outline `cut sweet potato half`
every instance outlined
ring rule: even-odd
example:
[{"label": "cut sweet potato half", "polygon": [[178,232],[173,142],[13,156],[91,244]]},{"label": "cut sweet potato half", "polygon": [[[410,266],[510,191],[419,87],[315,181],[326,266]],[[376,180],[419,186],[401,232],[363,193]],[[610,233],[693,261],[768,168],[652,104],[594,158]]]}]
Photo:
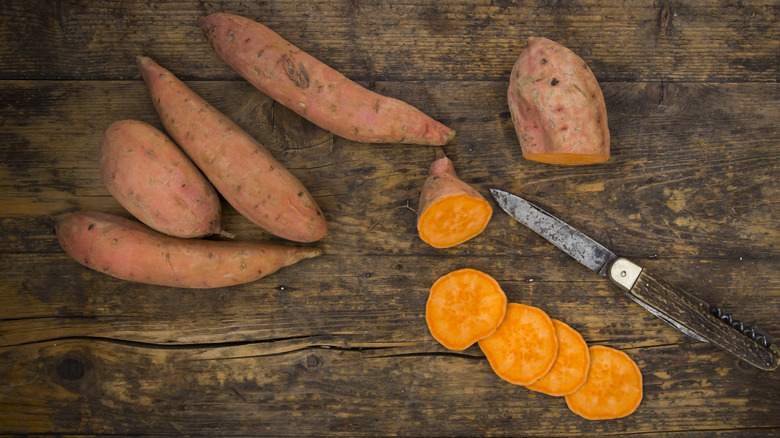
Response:
[{"label": "cut sweet potato half", "polygon": [[480,271],[473,269],[462,269],[450,273],[440,278],[432,285],[426,307],[426,321],[432,336],[446,348],[459,351],[467,348],[477,341],[494,333],[503,320],[507,306],[507,298],[495,279]]},{"label": "cut sweet potato half", "polygon": [[563,396],[573,393],[583,385],[587,378],[590,361],[588,346],[580,333],[561,321],[552,319],[558,343],[558,352],[557,357],[550,371],[542,378],[526,387],[529,389],[553,396]]},{"label": "cut sweet potato half", "polygon": [[625,353],[609,347],[601,346],[591,346],[589,350],[590,356],[590,366],[588,376],[584,384],[575,392],[565,397],[566,402],[571,411],[587,419],[592,420],[612,419],[624,417],[634,412],[641,402],[643,396],[642,375],[636,363]]},{"label": "cut sweet potato half", "polygon": [[436,150],[437,158],[432,164],[422,190],[417,225],[419,237],[425,242],[436,248],[448,248],[464,242],[480,234],[486,227],[492,215],[492,208],[485,198],[472,186],[458,178],[452,162],[444,154],[440,148]]},{"label": "cut sweet potato half", "polygon": [[551,319],[545,312],[538,308],[522,304],[510,303],[503,321],[495,333],[486,338],[479,341],[479,345],[486,356],[494,372],[503,379],[511,383],[521,385],[530,385],[546,375],[552,367],[558,352],[558,344],[553,323]]}]

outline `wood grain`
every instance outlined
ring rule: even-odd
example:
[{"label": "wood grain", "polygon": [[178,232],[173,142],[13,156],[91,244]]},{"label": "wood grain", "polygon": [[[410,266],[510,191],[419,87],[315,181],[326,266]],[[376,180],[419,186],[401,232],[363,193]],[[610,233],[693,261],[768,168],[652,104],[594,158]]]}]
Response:
[{"label": "wood grain", "polygon": [[[772,200],[780,198],[780,155],[776,122],[780,116],[780,87],[775,84],[695,84],[607,83],[603,85],[613,141],[611,161],[599,166],[557,168],[522,159],[505,100],[505,83],[475,82],[466,87],[454,81],[431,84],[379,83],[377,89],[415,104],[454,127],[459,135],[446,149],[461,177],[485,193],[494,185],[529,198],[622,255],[644,257],[652,255],[761,258],[779,254],[780,230],[771,218],[780,215],[780,206]],[[0,112],[7,146],[2,153],[0,209],[6,212],[0,239],[20,251],[59,251],[55,241],[49,239],[55,218],[69,211],[102,208],[119,213],[123,212],[99,179],[96,151],[105,128],[115,120],[132,117],[162,128],[143,83],[77,81],[73,82],[0,81],[0,98],[8,104]],[[193,89],[267,146],[311,190],[330,222],[331,236],[322,242],[326,251],[349,248],[358,253],[442,253],[419,243],[414,226],[420,189],[435,154],[432,148],[412,145],[364,145],[328,135],[296,119],[246,83],[238,82],[191,82]],[[515,253],[517,243],[535,248],[524,251],[548,251],[540,239],[505,216],[497,215],[486,233],[468,245],[443,252],[456,255],[469,246],[500,254]],[[225,228],[244,239],[262,239],[268,237],[226,205]],[[23,124],[11,122],[24,113]]]},{"label": "wood grain", "polygon": [[196,18],[214,12],[231,12],[259,20],[297,46],[357,81],[397,80],[505,80],[529,36],[545,36],[567,46],[584,58],[600,81],[743,81],[776,82],[780,35],[777,3],[765,0],[735,1],[654,1],[600,2],[595,0],[550,2],[542,0],[528,2],[480,0],[454,0],[431,2],[401,2],[325,0],[314,2],[283,0],[270,2],[138,1],[36,1],[14,0],[6,2],[0,22],[0,79],[129,79],[138,77],[133,59],[139,52],[180,67],[182,79],[230,79],[238,76],[218,59],[203,38]]},{"label": "wood grain", "polygon": [[[732,429],[743,433],[760,432],[778,406],[771,389],[778,379],[736,367],[731,363],[706,360],[701,346],[659,346],[626,350],[644,372],[645,401],[632,416],[614,421],[588,421],[569,412],[562,398],[545,396],[502,381],[493,373],[484,357],[419,350],[419,346],[385,345],[362,348],[345,348],[309,339],[297,339],[232,346],[168,348],[95,340],[74,339],[32,344],[0,352],[0,373],[19,382],[3,395],[10,415],[5,428],[9,432],[46,433],[53,423],[63,433],[89,430],[94,433],[132,434],[140,429],[166,435],[196,430],[198,434],[272,435],[385,435],[426,436],[431,434],[455,436],[522,434],[526,436],[623,434],[627,429],[635,433],[655,433],[659,431],[686,431],[692,434],[713,433],[713,426],[701,418],[712,415],[718,417],[717,430]],[[720,394],[723,384],[732,388],[728,395]]]},{"label": "wood grain", "polygon": [[[767,0],[546,1],[460,0],[385,2],[373,0],[172,1],[9,0],[0,13],[0,335],[0,433],[4,435],[533,436],[776,436],[780,430],[780,372],[760,372],[713,346],[695,342],[632,302],[607,280],[586,269],[494,207],[494,216],[484,233],[455,249],[437,250],[418,240],[415,225],[420,189],[436,152],[423,146],[369,145],[348,141],[312,125],[251,87],[218,59],[201,35],[196,18],[211,12],[232,12],[258,19],[295,44],[370,89],[409,102],[457,131],[456,141],[444,148],[461,177],[485,194],[495,186],[528,198],[612,249],[750,325],[758,325],[780,340],[780,166],[779,5]],[[53,231],[56,220],[71,211],[98,210],[129,216],[101,184],[96,156],[103,129],[116,120],[132,117],[162,128],[133,60],[139,52],[152,57],[268,147],[313,193],[328,219],[330,234],[317,244],[326,253],[247,285],[201,291],[127,283],[81,266],[61,251]],[[620,348],[637,361],[644,378],[644,400],[634,415],[614,421],[587,421],[569,412],[563,400],[508,384],[494,374],[477,345],[459,353],[447,350],[430,337],[423,315],[429,287],[440,275],[465,266],[483,270],[498,280],[510,300],[536,306],[577,329],[588,343]],[[606,164],[583,167],[558,167],[523,160],[506,103],[509,71],[528,37],[538,35],[558,40],[584,58],[597,76],[606,98],[613,156]],[[223,203],[223,224],[241,240],[276,240]]]}]

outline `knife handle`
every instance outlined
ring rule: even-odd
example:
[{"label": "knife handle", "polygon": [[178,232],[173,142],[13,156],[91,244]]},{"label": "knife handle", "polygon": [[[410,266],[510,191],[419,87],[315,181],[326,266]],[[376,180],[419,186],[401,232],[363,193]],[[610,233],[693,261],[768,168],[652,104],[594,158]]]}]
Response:
[{"label": "knife handle", "polygon": [[775,370],[780,364],[780,350],[764,335],[751,337],[744,333],[744,327],[732,326],[733,319],[728,315],[723,315],[719,308],[711,306],[702,300],[669,283],[659,276],[641,267],[626,259],[618,258],[610,265],[609,278],[615,283],[637,303],[682,332],[696,339],[713,344],[740,359],[762,370]]}]

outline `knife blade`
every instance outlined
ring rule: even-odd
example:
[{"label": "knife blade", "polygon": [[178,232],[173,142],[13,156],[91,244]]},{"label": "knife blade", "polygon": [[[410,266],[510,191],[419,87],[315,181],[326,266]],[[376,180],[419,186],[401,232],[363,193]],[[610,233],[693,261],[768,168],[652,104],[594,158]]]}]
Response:
[{"label": "knife blade", "polygon": [[491,194],[501,208],[513,218],[538,234],[585,266],[597,273],[608,278],[635,302],[676,329],[696,340],[711,343],[740,359],[762,370],[775,370],[780,364],[780,352],[767,333],[756,327],[748,328],[718,307],[709,304],[703,300],[668,282],[656,274],[625,258],[619,256],[589,237],[537,206],[516,195],[499,189],[491,188]]}]

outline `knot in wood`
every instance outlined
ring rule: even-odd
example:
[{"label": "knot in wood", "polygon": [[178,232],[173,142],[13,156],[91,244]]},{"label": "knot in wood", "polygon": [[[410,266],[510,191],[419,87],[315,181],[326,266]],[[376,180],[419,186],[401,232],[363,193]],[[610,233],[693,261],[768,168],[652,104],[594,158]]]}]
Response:
[{"label": "knot in wood", "polygon": [[307,368],[315,368],[319,366],[322,362],[322,359],[318,356],[314,354],[310,354],[307,358],[306,357],[305,364]]},{"label": "knot in wood", "polygon": [[68,357],[59,362],[56,368],[57,373],[63,380],[74,381],[81,379],[85,373],[85,367],[82,361],[74,358]]}]

